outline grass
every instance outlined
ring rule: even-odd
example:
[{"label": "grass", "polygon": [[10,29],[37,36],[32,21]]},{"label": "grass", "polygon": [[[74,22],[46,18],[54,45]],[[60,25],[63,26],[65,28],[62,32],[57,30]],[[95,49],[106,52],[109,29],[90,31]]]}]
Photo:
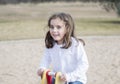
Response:
[{"label": "grass", "polygon": [[44,22],[40,21],[41,22],[37,21],[16,21],[14,22],[6,22],[0,23],[0,32],[1,36],[0,34],[0,40],[7,40],[22,39],[26,39],[39,38],[43,37],[45,31],[43,23],[44,25]]},{"label": "grass", "polygon": [[27,39],[29,39],[41,38],[45,37],[47,21],[49,16],[55,12],[65,12],[70,13],[73,17],[75,22],[76,30],[76,34],[77,36],[90,35],[120,35],[120,18],[116,18],[118,17],[113,13],[114,12],[108,13],[98,6],[98,4],[93,4],[89,3],[85,4],[81,3],[51,3],[35,4],[31,4],[27,3],[29,4],[23,4],[13,5],[7,4],[9,5],[0,5],[0,11],[3,11],[1,12],[0,13],[0,41],[7,40]]},{"label": "grass", "polygon": [[81,20],[76,20],[76,24],[77,28],[76,26],[76,32],[78,36],[81,35],[106,35],[104,36],[109,35],[120,35],[120,19],[79,19]]}]

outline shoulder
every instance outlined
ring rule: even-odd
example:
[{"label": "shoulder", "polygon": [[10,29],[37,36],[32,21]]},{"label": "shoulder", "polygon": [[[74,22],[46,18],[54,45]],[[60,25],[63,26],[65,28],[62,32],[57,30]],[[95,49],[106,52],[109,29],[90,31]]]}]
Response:
[{"label": "shoulder", "polygon": [[72,37],[71,36],[71,40],[73,44],[79,43],[78,42],[78,40],[76,38]]},{"label": "shoulder", "polygon": [[71,37],[72,41],[72,45],[75,46],[84,46],[85,44],[83,40],[82,39],[78,39],[73,37]]}]

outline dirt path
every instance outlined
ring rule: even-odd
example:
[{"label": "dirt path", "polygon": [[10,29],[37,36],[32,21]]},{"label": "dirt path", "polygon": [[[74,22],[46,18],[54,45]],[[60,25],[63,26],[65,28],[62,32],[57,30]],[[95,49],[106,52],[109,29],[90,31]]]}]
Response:
[{"label": "dirt path", "polygon": [[[40,79],[36,74],[37,68],[38,70],[39,63],[43,53],[44,41],[43,39],[30,39],[32,40],[27,40],[9,41],[1,41],[0,44],[0,84],[40,84]],[[88,57],[90,65],[90,67],[88,73],[88,84],[119,84],[120,82],[120,65],[120,51],[119,53],[120,47],[120,36],[113,36],[103,37],[91,36],[89,37],[81,37],[86,41],[86,45],[85,47]]]}]

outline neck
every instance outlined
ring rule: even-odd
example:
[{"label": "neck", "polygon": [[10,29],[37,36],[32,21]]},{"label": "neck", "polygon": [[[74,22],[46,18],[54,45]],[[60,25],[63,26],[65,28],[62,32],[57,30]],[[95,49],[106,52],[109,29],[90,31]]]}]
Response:
[{"label": "neck", "polygon": [[58,45],[60,45],[64,42],[57,42]]}]

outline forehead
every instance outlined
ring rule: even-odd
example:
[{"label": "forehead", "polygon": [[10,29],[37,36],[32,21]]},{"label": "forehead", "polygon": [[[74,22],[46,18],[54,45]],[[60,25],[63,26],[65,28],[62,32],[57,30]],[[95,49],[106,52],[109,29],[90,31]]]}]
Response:
[{"label": "forehead", "polygon": [[51,19],[50,24],[51,25],[64,25],[66,23],[64,21],[59,18],[54,18],[56,19]]}]

